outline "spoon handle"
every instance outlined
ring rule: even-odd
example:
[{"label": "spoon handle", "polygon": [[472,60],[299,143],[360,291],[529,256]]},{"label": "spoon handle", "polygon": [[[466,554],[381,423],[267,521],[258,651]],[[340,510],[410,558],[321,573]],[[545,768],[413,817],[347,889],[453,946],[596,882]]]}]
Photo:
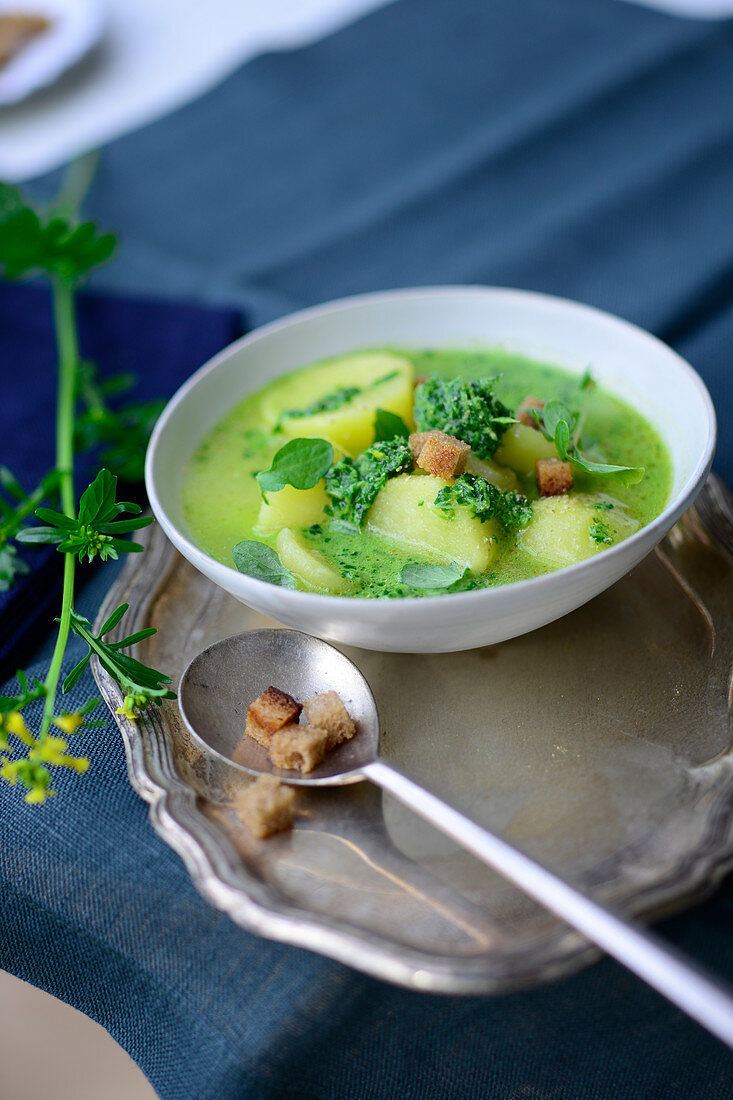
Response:
[{"label": "spoon handle", "polygon": [[611,911],[505,840],[478,825],[406,776],[383,757],[365,766],[362,773],[402,802],[606,951],[733,1049],[733,996],[713,979],[651,933]]}]

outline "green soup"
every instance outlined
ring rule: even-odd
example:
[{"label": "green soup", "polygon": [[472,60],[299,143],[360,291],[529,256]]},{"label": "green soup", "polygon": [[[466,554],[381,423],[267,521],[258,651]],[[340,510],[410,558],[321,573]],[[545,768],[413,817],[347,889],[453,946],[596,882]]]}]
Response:
[{"label": "green soup", "polygon": [[[240,543],[263,543],[279,556],[285,584],[306,590],[361,597],[411,597],[482,588],[529,578],[592,557],[638,530],[661,512],[670,496],[671,460],[659,435],[640,413],[592,382],[581,388],[579,378],[557,367],[500,351],[409,350],[373,349],[306,366],[280,378],[245,399],[205,436],[185,471],[182,491],[184,515],[196,543],[221,563],[233,565],[233,549]],[[308,489],[287,488],[263,494],[256,478],[290,439],[318,437],[333,444],[336,462],[348,463],[373,444],[378,415],[383,440],[396,425],[402,433],[414,432],[413,383],[426,377],[470,381],[494,378],[493,389],[509,418],[529,395],[543,403],[562,401],[573,413],[570,464],[572,487],[560,494],[540,496],[536,462],[558,457],[550,421],[544,432],[527,424],[496,423],[499,446],[488,459],[470,451],[466,473],[456,479],[419,467],[392,472],[360,520],[341,514],[329,493],[335,473]],[[520,504],[521,524],[502,519],[502,509],[490,517],[455,494],[455,485],[485,490],[488,481],[493,500]],[[582,469],[583,461],[643,468],[643,474],[600,474]],[[474,434],[471,445],[481,451],[481,440]],[[442,428],[434,419],[429,430]]]}]

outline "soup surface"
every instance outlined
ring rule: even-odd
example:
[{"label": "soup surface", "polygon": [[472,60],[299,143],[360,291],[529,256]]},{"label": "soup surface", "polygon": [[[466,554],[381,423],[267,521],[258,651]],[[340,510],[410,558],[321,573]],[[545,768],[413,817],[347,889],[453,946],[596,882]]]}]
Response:
[{"label": "soup surface", "polygon": [[205,436],[184,472],[183,511],[194,541],[213,558],[265,580],[310,591],[362,597],[412,597],[483,588],[533,577],[591,557],[630,535],[662,512],[671,488],[671,463],[664,442],[641,414],[585,376],[498,350],[419,350],[390,348],[361,351],[306,366],[281,377],[246,398]]}]

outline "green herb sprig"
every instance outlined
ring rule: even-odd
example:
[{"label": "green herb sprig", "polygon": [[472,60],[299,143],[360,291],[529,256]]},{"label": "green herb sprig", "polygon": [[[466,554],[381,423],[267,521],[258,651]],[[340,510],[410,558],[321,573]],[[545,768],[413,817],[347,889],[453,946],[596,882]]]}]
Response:
[{"label": "green herb sprig", "polygon": [[577,440],[577,430],[578,416],[559,400],[553,400],[546,403],[542,410],[531,410],[545,439],[554,443],[561,461],[568,461],[576,468],[591,475],[606,476],[622,475],[627,484],[634,484],[641,480],[645,472],[644,467],[634,467],[597,462],[589,459],[581,453]]},{"label": "green herb sprig", "polygon": [[[51,283],[58,359],[54,466],[29,493],[7,469],[0,469],[0,590],[9,588],[28,568],[18,554],[16,543],[54,543],[64,558],[62,599],[56,641],[46,677],[31,684],[23,671],[18,672],[19,694],[0,698],[0,752],[12,752],[13,759],[0,755],[0,778],[26,788],[26,802],[41,803],[52,793],[51,768],[66,767],[83,774],[90,762],[69,753],[67,738],[88,722],[88,714],[99,702],[94,699],[72,714],[56,709],[61,667],[72,630],[87,643],[87,654],[64,681],[62,692],[68,692],[80,678],[93,653],[126,692],[121,710],[132,718],[140,708],[172,696],[169,678],[122,651],[156,632],[153,627],[112,643],[103,637],[118,625],[128,606],[119,606],[97,635],[73,606],[76,569],[81,560],[106,559],[143,549],[124,536],[151,523],[134,503],[117,501],[117,472],[128,482],[140,479],[142,457],[160,402],[143,403],[115,413],[106,399],[130,384],[121,378],[100,383],[92,366],[83,362],[79,354],[75,291],[88,273],[111,257],[117,241],[113,234],[99,231],[92,221],[80,221],[76,213],[97,161],[93,155],[72,164],[56,205],[47,211],[33,205],[17,188],[0,182],[0,270],[9,280],[29,275],[44,275]],[[111,469],[101,469],[76,503],[73,475],[77,450],[106,445],[105,458]],[[24,717],[25,707],[40,699],[44,705],[39,731],[30,731]],[[67,736],[51,734],[52,724]],[[43,526],[28,525],[34,515]]]},{"label": "green herb sprig", "polygon": [[330,502],[326,509],[327,513],[356,526],[361,526],[368,510],[382,487],[389,478],[411,469],[414,461],[412,451],[406,439],[398,438],[373,444],[355,459],[348,457],[341,458],[328,472],[325,481],[326,492]]},{"label": "green herb sprig", "polygon": [[333,445],[325,440],[317,438],[296,438],[291,440],[278,450],[273,459],[269,469],[257,473],[256,478],[263,496],[268,492],[277,492],[289,485],[299,490],[306,490],[314,487],[326,474],[332,466],[334,456]]}]

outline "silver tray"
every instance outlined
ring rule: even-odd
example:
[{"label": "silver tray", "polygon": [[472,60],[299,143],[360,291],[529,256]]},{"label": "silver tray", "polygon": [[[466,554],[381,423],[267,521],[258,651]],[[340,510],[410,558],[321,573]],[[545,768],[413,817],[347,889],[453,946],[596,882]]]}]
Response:
[{"label": "silver tray", "polygon": [[[394,655],[343,648],[370,680],[383,720],[383,752],[409,773],[482,823],[497,829],[604,901],[648,921],[703,897],[733,863],[733,786],[730,715],[733,644],[733,511],[727,491],[711,477],[694,509],[687,513],[656,552],[610,590],[558,622],[504,644],[459,654]],[[327,955],[370,974],[415,989],[461,993],[491,993],[526,987],[570,972],[598,956],[588,943],[398,803],[369,785],[299,791],[295,830],[260,842],[248,833],[230,806],[234,795],[248,779],[196,749],[172,703],[150,709],[134,722],[115,716],[124,738],[130,781],[149,805],[152,826],[183,859],[200,894],[247,930]],[[130,602],[125,632],[155,624],[160,632],[137,647],[139,657],[177,678],[190,658],[210,642],[243,630],[273,624],[224,593],[193,569],[154,527],[144,555],[132,556],[99,613],[98,626],[119,602]],[[122,700],[117,685],[97,666],[98,687],[113,711]]]}]

